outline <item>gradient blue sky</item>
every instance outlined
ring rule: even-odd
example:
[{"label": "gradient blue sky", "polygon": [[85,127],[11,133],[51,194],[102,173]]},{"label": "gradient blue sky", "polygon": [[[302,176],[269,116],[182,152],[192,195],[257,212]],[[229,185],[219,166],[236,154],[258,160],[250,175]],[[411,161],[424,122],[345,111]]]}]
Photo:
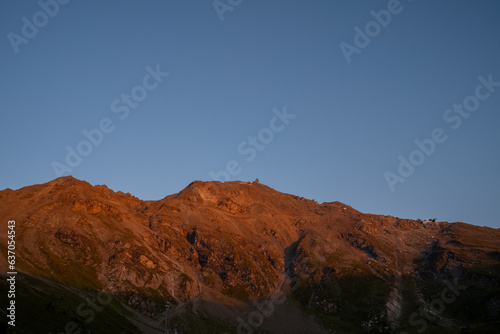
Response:
[{"label": "gradient blue sky", "polygon": [[[33,15],[41,10],[36,1],[3,0],[0,5],[0,55],[0,128],[1,142],[0,189],[43,183],[55,178],[52,161],[64,162],[67,144],[74,148],[83,139],[82,130],[96,128],[102,118],[110,118],[116,127],[71,174],[92,184],[105,184],[117,191],[129,192],[142,199],[158,199],[181,190],[193,180],[210,180],[209,172],[222,170],[231,159],[241,163],[242,172],[232,179],[251,180],[257,178],[278,190],[321,201],[342,201],[361,211],[410,218],[431,218],[500,227],[500,130],[500,87],[455,131],[442,119],[445,111],[474,92],[480,75],[500,81],[500,2],[493,0],[401,1],[402,11],[348,64],[340,49],[340,42],[353,43],[355,26],[363,27],[373,19],[369,11],[386,9],[389,1],[307,1],[301,0],[245,1],[224,14],[222,22],[210,1],[70,1],[15,53],[7,36],[10,31],[21,36],[22,16],[33,22]],[[389,189],[383,172],[397,170],[399,154],[407,157],[416,147],[413,140],[426,138],[439,126],[449,137],[404,183],[397,184],[395,193]],[[171,74],[123,121],[110,108],[111,102],[142,82],[147,66],[156,67]],[[236,148],[240,143],[269,125],[273,108],[283,109],[298,116],[248,163]]]}]

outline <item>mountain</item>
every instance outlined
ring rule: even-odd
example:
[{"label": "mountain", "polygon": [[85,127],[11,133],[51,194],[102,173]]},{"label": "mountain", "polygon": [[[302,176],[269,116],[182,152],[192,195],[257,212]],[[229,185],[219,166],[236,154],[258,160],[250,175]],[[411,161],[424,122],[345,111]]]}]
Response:
[{"label": "mountain", "polygon": [[[500,230],[466,224],[416,220],[362,213],[341,202],[322,203],[277,191],[259,182],[193,182],[180,192],[156,201],[143,201],[129,194],[115,192],[104,186],[94,186],[71,177],[62,177],[53,181],[16,190],[0,190],[0,220],[5,227],[1,229],[0,260],[2,297],[9,291],[7,253],[7,222],[15,219],[16,263],[16,333],[132,333],[163,333],[166,303],[169,302],[168,327],[185,333],[497,333],[500,326]],[[2,316],[2,326],[10,319]]]}]

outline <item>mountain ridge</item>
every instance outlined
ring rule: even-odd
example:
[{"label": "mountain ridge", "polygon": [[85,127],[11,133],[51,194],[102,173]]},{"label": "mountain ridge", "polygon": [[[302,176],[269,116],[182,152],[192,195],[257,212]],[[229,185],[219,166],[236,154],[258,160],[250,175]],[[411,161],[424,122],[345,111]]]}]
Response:
[{"label": "mountain ridge", "polygon": [[[500,230],[461,223],[433,222],[362,213],[341,202],[322,203],[278,191],[257,182],[212,182],[194,181],[182,190],[158,200],[140,200],[132,195],[114,191],[103,185],[94,186],[71,177],[62,177],[44,184],[0,191],[0,219],[4,221],[14,219],[17,223],[17,267],[29,280],[48,281],[74,288],[108,292],[113,295],[122,307],[130,308],[135,315],[118,314],[132,323],[145,316],[154,324],[140,331],[155,333],[154,325],[162,322],[163,299],[173,303],[174,322],[185,332],[204,332],[189,326],[211,324],[216,328],[235,331],[244,327],[238,319],[255,311],[254,301],[262,303],[277,295],[285,296],[287,304],[275,305],[275,314],[251,329],[278,333],[279,324],[284,319],[294,325],[287,333],[311,332],[318,333],[339,330],[355,332],[387,332],[412,328],[411,316],[420,309],[428,308],[440,286],[458,280],[457,286],[468,287],[446,311],[446,319],[421,315],[429,325],[449,333],[472,324],[488,328],[500,320],[500,256]],[[473,305],[484,314],[468,319],[461,308],[463,301],[475,295]],[[6,245],[1,244],[0,266],[6,268]]]}]

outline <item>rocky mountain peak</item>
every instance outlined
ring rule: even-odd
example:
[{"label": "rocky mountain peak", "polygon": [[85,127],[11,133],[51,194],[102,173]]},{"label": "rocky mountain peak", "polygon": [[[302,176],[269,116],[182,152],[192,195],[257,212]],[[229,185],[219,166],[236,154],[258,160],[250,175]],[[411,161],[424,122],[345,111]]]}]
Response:
[{"label": "rocky mountain peak", "polygon": [[[397,329],[409,330],[413,327],[409,320],[420,309],[428,309],[444,285],[458,280],[458,285],[466,287],[442,316],[426,317],[428,325],[441,332],[454,331],[465,323],[481,322],[486,330],[500,318],[500,231],[461,223],[433,222],[362,213],[341,202],[322,203],[277,191],[259,182],[193,182],[180,192],[156,201],[142,201],[128,194],[113,191],[105,186],[94,186],[71,177],[63,177],[47,183],[14,190],[0,190],[0,217],[2,221],[16,219],[17,269],[36,291],[51,291],[69,298],[68,291],[77,288],[111,293],[119,303],[154,321],[161,321],[164,300],[172,302],[174,319],[185,332],[201,332],[193,329],[193,318],[202,323],[217,323],[220,328],[237,328],[239,315],[254,312],[254,302],[262,303],[279,294],[289,302],[282,307],[275,306],[276,317],[270,315],[261,328],[274,333],[284,318],[294,326],[287,333],[311,332],[317,333],[342,332],[389,332]],[[57,311],[58,299],[54,299],[49,306],[42,299],[33,301],[43,313],[46,307],[56,307],[49,317],[62,316]],[[467,301],[477,313],[465,312],[460,307]],[[7,267],[6,250],[0,255],[0,265]],[[127,312],[116,316],[133,321]],[[7,238],[5,230],[0,235]]]}]

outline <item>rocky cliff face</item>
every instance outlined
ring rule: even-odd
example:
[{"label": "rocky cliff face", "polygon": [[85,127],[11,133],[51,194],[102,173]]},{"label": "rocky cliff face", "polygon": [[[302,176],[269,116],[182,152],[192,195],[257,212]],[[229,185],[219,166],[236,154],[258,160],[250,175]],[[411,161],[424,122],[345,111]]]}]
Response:
[{"label": "rocky cliff face", "polygon": [[[114,192],[104,186],[92,186],[69,176],[45,184],[0,192],[0,221],[16,220],[17,268],[25,285],[19,296],[30,301],[37,312],[64,324],[70,318],[84,330],[101,331],[115,321],[125,328],[123,332],[161,332],[165,300],[171,303],[172,326],[178,327],[180,333],[294,333],[415,332],[466,333],[496,331],[500,322],[500,230],[457,223],[416,221],[361,213],[340,202],[322,203],[278,192],[260,183],[195,181],[183,190],[158,201],[142,201],[128,194]],[[79,301],[99,291],[113,295],[114,306],[88,322],[77,312]],[[1,243],[0,265],[6,270],[6,242]],[[26,324],[25,333],[37,333],[37,327]],[[2,240],[6,240],[6,228],[1,231]],[[57,332],[57,328],[48,326],[47,331]]]}]

